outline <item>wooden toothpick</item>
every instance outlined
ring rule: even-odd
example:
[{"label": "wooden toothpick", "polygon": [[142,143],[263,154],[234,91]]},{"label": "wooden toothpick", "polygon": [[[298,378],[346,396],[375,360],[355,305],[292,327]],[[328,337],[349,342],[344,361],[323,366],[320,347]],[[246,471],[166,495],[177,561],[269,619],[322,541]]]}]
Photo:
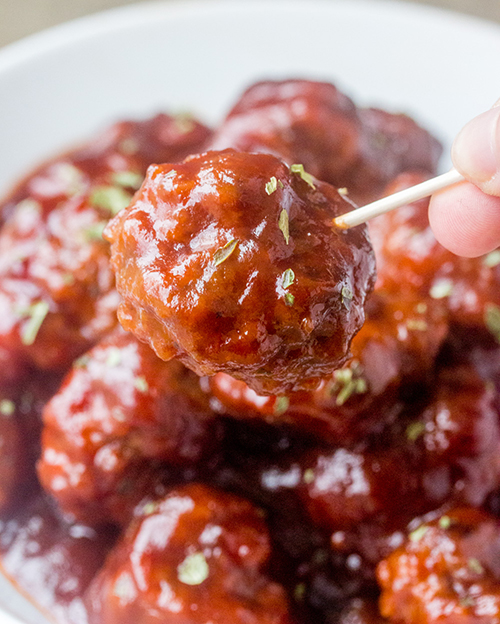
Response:
[{"label": "wooden toothpick", "polygon": [[372,218],[390,211],[428,196],[439,190],[446,188],[464,180],[463,176],[454,168],[448,172],[431,179],[378,200],[359,208],[339,216],[334,219],[334,223],[338,228],[347,229],[363,223]]}]

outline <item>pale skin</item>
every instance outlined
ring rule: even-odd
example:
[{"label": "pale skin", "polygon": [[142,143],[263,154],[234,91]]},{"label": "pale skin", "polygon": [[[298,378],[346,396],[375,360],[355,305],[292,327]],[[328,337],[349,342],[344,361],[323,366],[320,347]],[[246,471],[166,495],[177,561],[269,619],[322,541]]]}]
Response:
[{"label": "pale skin", "polygon": [[438,241],[455,254],[468,257],[476,257],[489,252],[500,246],[500,99],[492,108],[475,118],[464,127],[455,139],[452,149],[452,158],[454,166],[467,180],[437,193],[432,196],[429,209],[429,218],[431,226]]}]

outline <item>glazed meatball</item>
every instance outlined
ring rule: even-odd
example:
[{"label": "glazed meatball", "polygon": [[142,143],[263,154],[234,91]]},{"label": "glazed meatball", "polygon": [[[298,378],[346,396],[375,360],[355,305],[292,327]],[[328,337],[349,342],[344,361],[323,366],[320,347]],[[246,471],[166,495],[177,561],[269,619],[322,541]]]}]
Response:
[{"label": "glazed meatball", "polygon": [[143,515],[134,521],[114,550],[89,590],[87,601],[91,623],[110,624],[115,622],[141,624],[159,622],[190,624],[213,622],[219,624],[245,624],[252,622],[263,624],[287,624],[291,623],[284,589],[269,578],[266,572],[270,555],[270,545],[266,526],[258,509],[244,499],[199,485],[192,484],[174,491],[144,509]]},{"label": "glazed meatball", "polygon": [[276,393],[317,383],[319,378],[343,364],[348,357],[350,341],[365,320],[363,306],[374,280],[374,260],[364,228],[345,231],[332,227],[332,217],[350,207],[332,186],[311,179],[303,170],[291,170],[272,155],[241,153],[230,150],[191,157],[181,164],[150,167],[146,180],[129,208],[110,222],[105,235],[110,240],[118,290],[123,298],[118,315],[123,326],[151,345],[161,359],[177,358],[200,375],[224,371],[248,383],[256,391]]},{"label": "glazed meatball", "polygon": [[158,359],[148,346],[138,342],[134,337],[117,330],[77,361],[58,392],[45,408],[41,458],[37,469],[44,488],[53,495],[63,511],[80,520],[92,524],[112,520],[123,524],[142,497],[159,487],[158,476],[163,464],[175,470],[192,468],[203,458],[208,463],[210,454],[217,443],[217,429],[206,397],[199,388],[196,376],[176,361],[166,363]]},{"label": "glazed meatball", "polygon": [[352,101],[331,84],[301,80],[256,83],[245,91],[215,134],[210,144],[210,149],[222,149],[232,147],[241,151],[273,153],[289,164],[302,162],[305,169],[316,177],[339,187],[347,187],[354,201],[369,201],[379,196],[385,185],[399,173],[411,169],[421,169],[431,173],[435,171],[442,148],[436,140],[407,116],[391,114],[377,109],[357,109]]},{"label": "glazed meatball", "polygon": [[30,175],[0,207],[5,223],[0,233],[0,338],[13,363],[20,361],[45,369],[66,370],[74,358],[86,350],[115,325],[118,296],[114,288],[114,277],[109,265],[109,246],[102,238],[102,231],[110,217],[129,203],[133,193],[140,185],[148,164],[159,160],[183,158],[207,138],[209,132],[193,122],[193,129],[188,132],[176,130],[175,119],[160,115],[152,120],[138,123],[126,122],[114,126],[104,136],[85,146],[46,164]]},{"label": "glazed meatball", "polygon": [[[440,245],[434,237],[428,221],[428,200],[420,200],[374,219],[369,226],[377,258],[377,288],[396,291],[403,297],[412,292],[446,306],[451,322],[470,327],[488,328],[497,339],[500,335],[499,325],[500,311],[500,251],[498,250],[479,258],[467,258],[457,257]],[[422,174],[406,174],[399,177],[387,190],[388,194],[421,182],[427,177]]]},{"label": "glazed meatball", "polygon": [[0,553],[2,573],[12,580],[17,588],[29,595],[31,601],[51,621],[67,624],[81,624],[87,621],[85,608],[83,602],[83,594],[103,563],[106,555],[115,540],[115,535],[107,529],[95,530],[83,525],[65,523],[47,497],[38,495],[18,509],[15,516],[0,524]]},{"label": "glazed meatball", "polygon": [[299,492],[312,517],[332,531],[351,527],[364,520],[382,518],[386,526],[402,527],[415,515],[425,513],[451,500],[472,505],[481,505],[489,494],[497,487],[500,475],[499,451],[500,447],[500,432],[497,413],[493,403],[493,393],[471,368],[452,368],[443,370],[438,377],[437,388],[433,397],[416,415],[398,419],[391,431],[385,432],[369,446],[353,449],[340,448],[329,452],[314,452],[303,460],[303,485],[299,488]]},{"label": "glazed meatball", "polygon": [[478,510],[461,508],[449,511],[438,519],[418,526],[408,536],[406,542],[379,565],[378,576],[382,591],[380,606],[383,615],[398,623],[407,624],[490,624],[500,622],[500,533],[497,520]]},{"label": "glazed meatball", "polygon": [[398,293],[375,292],[366,303],[366,322],[351,343],[352,357],[346,365],[321,382],[320,386],[313,392],[297,392],[281,397],[259,395],[246,384],[220,372],[207,382],[226,412],[237,418],[259,418],[271,423],[287,423],[331,443],[344,444],[380,430],[395,418],[400,411],[397,405],[403,396],[407,397],[432,374],[435,358],[448,330],[447,316],[443,305],[430,299],[414,298],[401,299]]}]

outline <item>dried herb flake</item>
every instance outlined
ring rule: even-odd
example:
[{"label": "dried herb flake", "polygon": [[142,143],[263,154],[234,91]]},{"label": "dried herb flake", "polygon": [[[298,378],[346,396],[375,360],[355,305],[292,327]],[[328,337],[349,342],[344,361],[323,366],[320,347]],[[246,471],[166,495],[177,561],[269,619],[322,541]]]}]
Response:
[{"label": "dried herb flake", "polygon": [[28,319],[23,328],[21,334],[21,343],[27,346],[32,345],[35,341],[39,331],[49,311],[49,306],[47,302],[43,301],[40,301],[31,305],[26,315]]},{"label": "dried herb flake", "polygon": [[493,304],[488,304],[485,308],[484,319],[486,326],[490,332],[496,339],[500,343],[500,309],[497,305]]},{"label": "dried herb flake", "polygon": [[290,167],[290,171],[293,173],[298,173],[303,180],[313,189],[315,189],[314,178],[313,176],[305,171],[303,164],[292,164]]},{"label": "dried herb flake", "polygon": [[94,189],[90,196],[90,204],[96,208],[104,210],[108,212],[113,216],[117,214],[122,210],[128,206],[132,197],[131,194],[126,191],[121,187],[108,185],[109,186],[99,186]]},{"label": "dried herb flake", "polygon": [[293,270],[289,268],[290,269],[286,269],[283,275],[282,282],[282,286],[285,290],[286,289],[293,284],[295,279],[295,275]]},{"label": "dried herb flake", "polygon": [[178,579],[183,583],[192,586],[199,585],[207,579],[209,575],[209,566],[203,553],[197,552],[187,556],[181,564],[177,568]]},{"label": "dried herb flake", "polygon": [[227,243],[216,251],[213,258],[213,262],[214,266],[218,266],[227,260],[235,250],[238,244],[238,239],[233,239]]},{"label": "dried herb flake", "polygon": [[278,187],[278,182],[276,177],[272,176],[269,181],[269,182],[266,183],[265,188],[266,193],[269,195],[273,194],[277,189]]},{"label": "dried herb flake", "polygon": [[278,224],[279,228],[283,234],[285,241],[288,246],[289,242],[289,216],[287,210],[283,209],[280,214]]}]

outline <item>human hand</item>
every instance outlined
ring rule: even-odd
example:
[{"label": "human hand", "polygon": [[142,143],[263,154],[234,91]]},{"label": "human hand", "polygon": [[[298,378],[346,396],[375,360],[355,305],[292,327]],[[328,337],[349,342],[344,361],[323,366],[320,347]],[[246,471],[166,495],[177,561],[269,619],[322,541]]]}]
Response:
[{"label": "human hand", "polygon": [[467,180],[435,194],[431,199],[429,210],[429,221],[436,237],[441,244],[459,256],[474,257],[487,253],[500,245],[500,99],[492,108],[470,121],[460,132],[453,143],[452,158],[455,167]]}]

